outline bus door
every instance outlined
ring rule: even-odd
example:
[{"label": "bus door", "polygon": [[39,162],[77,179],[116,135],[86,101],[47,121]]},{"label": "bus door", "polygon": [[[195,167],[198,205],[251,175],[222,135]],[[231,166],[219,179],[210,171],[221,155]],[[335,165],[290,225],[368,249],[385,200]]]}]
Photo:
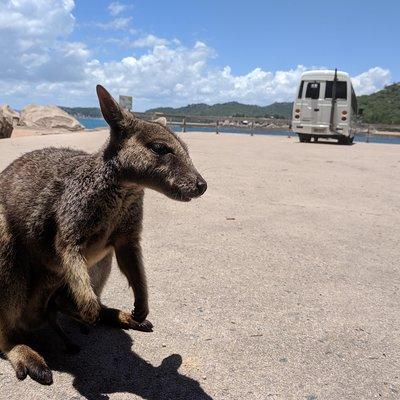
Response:
[{"label": "bus door", "polygon": [[320,114],[319,101],[321,86],[321,82],[315,81],[307,82],[306,87],[304,98],[302,104],[303,104],[302,117],[302,121],[306,122],[313,125],[320,123]]},{"label": "bus door", "polygon": [[336,81],[335,100],[336,101],[332,101],[334,81],[330,80],[325,82],[325,92],[323,97],[325,99],[321,102],[325,104],[324,110],[325,109],[325,117],[330,123],[331,110],[334,103],[335,108],[333,111],[333,124],[332,129],[336,129],[337,125],[341,123],[341,113],[344,111],[348,112],[347,87],[348,85],[346,81]]}]

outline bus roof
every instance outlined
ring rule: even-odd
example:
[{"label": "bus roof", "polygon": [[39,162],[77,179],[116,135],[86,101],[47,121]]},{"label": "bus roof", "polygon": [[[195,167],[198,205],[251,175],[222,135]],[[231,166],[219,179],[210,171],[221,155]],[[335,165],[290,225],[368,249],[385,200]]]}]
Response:
[{"label": "bus roof", "polygon": [[[333,70],[310,70],[312,71],[307,71],[303,73],[302,72],[301,79],[316,79],[325,80],[329,79],[330,80],[334,78],[335,71]],[[345,80],[349,80],[350,78],[348,73],[341,71],[337,71],[337,77],[342,79]]]}]

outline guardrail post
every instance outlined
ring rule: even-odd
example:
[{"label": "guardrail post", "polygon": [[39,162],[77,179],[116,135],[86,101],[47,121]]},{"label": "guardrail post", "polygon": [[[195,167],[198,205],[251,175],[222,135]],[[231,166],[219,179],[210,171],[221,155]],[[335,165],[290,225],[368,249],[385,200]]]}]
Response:
[{"label": "guardrail post", "polygon": [[183,118],[182,128],[182,132],[186,132],[186,118]]},{"label": "guardrail post", "polygon": [[216,123],[216,134],[219,134],[219,121],[217,118]]},{"label": "guardrail post", "polygon": [[251,136],[255,135],[254,134],[254,121],[252,121],[251,124]]}]

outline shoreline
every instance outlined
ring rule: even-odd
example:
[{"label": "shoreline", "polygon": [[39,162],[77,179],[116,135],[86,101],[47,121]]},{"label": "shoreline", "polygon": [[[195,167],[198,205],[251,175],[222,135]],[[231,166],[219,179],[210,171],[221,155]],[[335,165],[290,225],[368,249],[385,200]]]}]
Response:
[{"label": "shoreline", "polygon": [[[106,127],[86,128],[79,131],[72,131],[60,128],[31,128],[18,126],[15,127],[11,136],[12,139],[20,137],[57,135],[62,134],[81,133],[85,134],[87,133],[105,131],[109,129]],[[287,136],[294,137],[297,135],[289,130],[281,129],[262,129],[260,128],[254,129],[238,127],[225,127],[220,127],[220,134],[225,135],[227,134],[249,136],[268,136],[269,132],[271,136],[281,135],[282,137]],[[369,135],[370,139],[377,138],[388,138],[389,141],[391,137],[393,140],[400,139],[400,132],[384,131],[375,131]],[[214,129],[202,131],[200,126],[198,131],[196,127],[192,127],[187,133],[191,133],[198,132],[216,134]],[[356,134],[356,137],[364,139],[368,137],[368,133],[364,131]],[[230,133],[229,128],[233,128]],[[174,131],[177,133],[182,133],[179,131]],[[241,133],[237,131],[241,129]],[[391,143],[395,145],[399,143]]]},{"label": "shoreline", "polygon": [[[87,133],[103,131],[109,129],[106,127],[86,128],[79,131],[72,131],[60,128],[31,128],[18,126],[14,128],[11,138],[30,136],[42,136],[58,134],[79,133]],[[280,132],[278,133],[290,132],[290,136],[296,136],[293,132],[288,129],[282,128],[255,128],[253,129],[245,127],[229,126],[220,126],[220,133],[225,134],[229,133],[246,135],[263,136],[256,131],[275,132]],[[400,138],[400,132],[390,131],[374,131],[369,134],[370,137],[385,137]],[[356,136],[361,137],[367,137],[369,133],[362,131],[356,134]],[[230,128],[237,130],[241,130],[244,132],[225,131]],[[197,132],[191,130],[187,132]],[[203,132],[213,132],[213,130]]]}]

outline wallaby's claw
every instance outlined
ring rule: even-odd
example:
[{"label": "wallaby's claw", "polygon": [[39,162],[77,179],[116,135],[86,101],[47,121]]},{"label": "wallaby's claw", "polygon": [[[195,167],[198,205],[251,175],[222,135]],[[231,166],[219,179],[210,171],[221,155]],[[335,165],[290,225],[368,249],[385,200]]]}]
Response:
[{"label": "wallaby's claw", "polygon": [[153,325],[150,321],[146,320],[144,320],[144,321],[138,324],[138,328],[137,330],[145,332],[152,332],[153,330]]},{"label": "wallaby's claw", "polygon": [[21,363],[16,366],[16,371],[15,369],[17,379],[22,380],[23,380],[27,377],[28,371],[27,373],[27,368]]},{"label": "wallaby's claw", "polygon": [[23,362],[19,362],[16,367],[15,371],[16,373],[16,377],[20,380],[24,380],[28,375],[34,380],[41,384],[46,385],[51,385],[53,382],[52,373],[50,369],[48,368],[46,364],[38,362],[38,361],[30,358]]},{"label": "wallaby's claw", "polygon": [[146,320],[144,320],[140,322],[136,320],[133,316],[133,312],[132,311],[132,315],[129,316],[128,319],[127,329],[130,329],[145,332],[152,332],[153,330],[153,325],[150,321]]}]

